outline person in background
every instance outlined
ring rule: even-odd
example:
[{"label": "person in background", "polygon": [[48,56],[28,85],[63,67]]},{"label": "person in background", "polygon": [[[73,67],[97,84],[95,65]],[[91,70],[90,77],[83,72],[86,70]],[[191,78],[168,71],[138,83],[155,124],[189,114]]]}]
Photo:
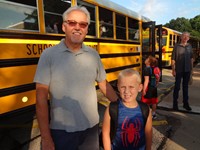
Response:
[{"label": "person in background", "polygon": [[[95,85],[95,81],[96,81],[100,89],[109,100],[114,101],[118,98],[112,87],[106,80],[106,73],[105,71],[99,55],[96,50],[83,44],[83,41],[88,31],[88,26],[90,23],[90,15],[88,10],[84,7],[75,6],[70,8],[63,13],[63,20],[62,29],[65,34],[65,38],[61,40],[58,45],[48,48],[43,52],[39,60],[34,80],[36,84],[36,113],[41,134],[41,138],[42,150],[99,150],[98,128],[99,118],[97,106],[97,97]],[[49,117],[48,100],[50,97],[50,115]]]},{"label": "person in background", "polygon": [[104,116],[102,131],[103,142],[104,150],[132,150],[136,149],[143,150],[149,150],[151,149],[152,137],[152,118],[151,109],[148,109],[148,114],[146,122],[146,125],[145,123],[141,109],[136,99],[136,98],[138,94],[142,89],[142,87],[140,75],[137,71],[130,69],[125,69],[119,73],[118,80],[118,88],[120,95],[121,99],[120,97],[118,104],[118,111],[117,115],[118,115],[117,127],[115,135],[112,141],[111,132],[111,120],[113,121],[111,117],[109,112],[110,112],[109,107],[107,107]]},{"label": "person in background", "polygon": [[102,19],[100,22],[100,35],[101,37],[105,37],[106,35],[107,30],[105,26],[105,23]]},{"label": "person in background", "polygon": [[192,75],[193,65],[193,54],[192,47],[188,42],[188,41],[190,37],[190,33],[186,32],[183,32],[181,36],[181,42],[176,44],[174,47],[172,54],[172,74],[175,78],[175,85],[173,93],[173,108],[174,110],[178,110],[178,100],[181,81],[182,79],[182,84],[183,102],[183,107],[187,110],[192,110],[192,109],[189,104],[188,99],[189,101],[188,90],[188,85],[190,77],[191,73]]},{"label": "person in background", "polygon": [[152,118],[155,119],[157,118],[156,113],[156,109],[158,101],[157,88],[160,78],[161,74],[160,70],[157,65],[157,59],[155,57],[151,56],[149,56],[145,61],[145,63],[146,67],[145,67],[143,72],[144,80],[144,85],[142,93],[141,101],[147,104],[152,106]]}]

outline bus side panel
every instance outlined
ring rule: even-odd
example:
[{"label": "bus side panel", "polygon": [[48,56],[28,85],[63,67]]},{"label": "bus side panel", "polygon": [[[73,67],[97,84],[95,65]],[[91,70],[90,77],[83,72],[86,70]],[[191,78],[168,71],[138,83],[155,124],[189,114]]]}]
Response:
[{"label": "bus side panel", "polygon": [[0,114],[11,112],[11,111],[26,107],[27,106],[29,106],[35,104],[35,94],[36,96],[35,90],[31,90],[33,91],[30,91],[19,93],[9,95],[1,97],[0,98]]},{"label": "bus side panel", "polygon": [[12,39],[0,38],[0,54],[1,52],[0,59],[0,83],[1,81],[0,88],[0,114],[4,114],[35,104],[36,97],[35,90],[35,85],[33,81],[36,69],[39,58],[43,50],[54,45],[60,41],[42,40],[20,39]]},{"label": "bus side panel", "polygon": [[[52,41],[52,44],[50,43],[51,41],[45,41],[39,40],[41,41],[35,40],[28,40],[10,39],[0,39],[0,50],[1,56],[0,54],[0,59],[9,59],[26,58],[30,58],[39,57],[43,51],[43,50],[47,48],[56,45],[54,44],[59,42]],[[10,43],[11,42],[13,43]],[[19,43],[20,42],[22,43]]]},{"label": "bus side panel", "polygon": [[28,84],[32,83],[33,81],[34,76],[36,68],[36,65],[29,65],[27,66],[20,66],[10,67],[0,68],[0,72],[1,78],[4,80],[1,80],[0,89],[8,88],[21,85]]},{"label": "bus side panel", "polygon": [[[107,72],[107,79],[109,82],[112,81],[117,80],[118,75],[120,71],[126,68],[132,68],[141,72],[141,56],[140,50],[139,46],[135,45],[127,44],[119,44],[103,43],[99,43],[98,47],[98,51],[101,57],[102,57],[102,61]],[[140,67],[138,67],[139,65]]]}]

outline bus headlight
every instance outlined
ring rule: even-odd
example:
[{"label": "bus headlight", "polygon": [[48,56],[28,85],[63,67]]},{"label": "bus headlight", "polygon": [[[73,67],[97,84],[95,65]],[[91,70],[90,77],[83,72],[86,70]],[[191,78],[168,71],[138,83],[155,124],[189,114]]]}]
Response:
[{"label": "bus headlight", "polygon": [[24,103],[28,101],[28,97],[24,96],[22,99],[22,103],[23,101]]}]

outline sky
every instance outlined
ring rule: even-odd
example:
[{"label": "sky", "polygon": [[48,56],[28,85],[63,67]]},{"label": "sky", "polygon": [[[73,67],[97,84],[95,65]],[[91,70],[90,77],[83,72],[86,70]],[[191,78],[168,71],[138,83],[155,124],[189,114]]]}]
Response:
[{"label": "sky", "polygon": [[156,25],[169,23],[170,20],[182,17],[189,19],[193,18],[198,15],[200,15],[200,1],[198,0],[110,0],[118,4],[134,11],[148,18],[153,21],[156,21]]}]

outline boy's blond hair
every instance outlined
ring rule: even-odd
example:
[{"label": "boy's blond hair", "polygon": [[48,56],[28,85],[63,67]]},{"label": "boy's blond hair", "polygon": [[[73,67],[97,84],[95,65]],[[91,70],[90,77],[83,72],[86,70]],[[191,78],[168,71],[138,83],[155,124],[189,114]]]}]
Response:
[{"label": "boy's blond hair", "polygon": [[119,73],[118,77],[118,81],[122,78],[128,76],[136,76],[137,77],[137,81],[140,85],[141,81],[141,77],[138,71],[128,68],[123,70]]}]

